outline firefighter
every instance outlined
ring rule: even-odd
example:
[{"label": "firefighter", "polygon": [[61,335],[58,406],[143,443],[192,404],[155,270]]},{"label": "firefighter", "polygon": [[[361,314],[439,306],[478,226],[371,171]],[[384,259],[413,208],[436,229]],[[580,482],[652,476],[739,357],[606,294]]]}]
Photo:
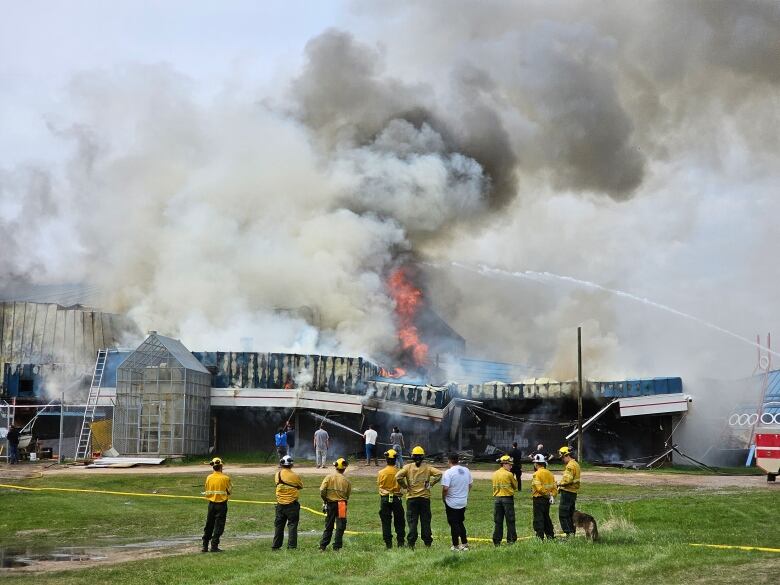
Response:
[{"label": "firefighter", "polygon": [[576,530],[573,520],[577,496],[580,486],[580,480],[581,472],[579,463],[572,456],[571,451],[568,446],[560,447],[558,452],[565,465],[564,473],[557,485],[560,497],[559,506],[559,519],[562,531],[569,537],[574,535]]},{"label": "firefighter", "polygon": [[507,532],[507,544],[514,544],[517,540],[514,500],[514,495],[518,488],[517,479],[512,472],[513,460],[509,455],[503,455],[496,461],[501,466],[494,473],[492,477],[492,485],[494,500],[494,530],[492,540],[495,547],[500,546],[503,536],[503,525],[506,520]]},{"label": "firefighter", "polygon": [[335,537],[333,543],[333,550],[340,550],[343,545],[343,535],[347,525],[347,503],[351,493],[351,483],[343,476],[348,464],[344,458],[339,458],[334,463],[335,471],[331,474],[324,478],[320,487],[320,494],[324,503],[323,510],[326,514],[325,526],[320,543],[320,551],[324,552],[329,544],[335,527]]},{"label": "firefighter", "polygon": [[280,470],[274,475],[276,500],[274,530],[272,550],[277,550],[282,548],[285,524],[288,529],[288,549],[297,549],[297,532],[300,514],[299,492],[304,486],[300,478],[292,469],[294,462],[292,456],[286,455],[279,462]]},{"label": "firefighter", "polygon": [[228,509],[228,500],[232,490],[232,484],[229,476],[222,473],[223,462],[220,458],[216,457],[209,462],[214,471],[206,478],[203,495],[209,500],[207,518],[202,539],[202,552],[209,552],[209,541],[211,545],[210,552],[223,552],[219,547],[220,538],[223,533]]},{"label": "firefighter", "polygon": [[533,456],[534,471],[532,482],[533,522],[533,528],[538,538],[542,539],[546,538],[554,539],[554,531],[549,512],[557,491],[554,475],[547,468],[547,463],[544,455],[538,453]]},{"label": "firefighter", "polygon": [[396,479],[401,487],[407,490],[407,522],[408,526],[407,541],[408,546],[413,550],[418,536],[417,525],[419,520],[421,527],[421,537],[426,547],[430,547],[433,541],[431,529],[431,523],[430,488],[442,478],[442,472],[423,462],[425,452],[421,446],[415,446],[412,450],[412,463],[407,464],[396,473]]},{"label": "firefighter", "polygon": [[386,467],[379,471],[377,477],[377,482],[380,498],[380,507],[379,514],[381,521],[383,538],[387,549],[391,549],[393,540],[391,525],[392,519],[395,530],[397,546],[404,547],[405,527],[404,510],[402,502],[402,490],[396,478],[397,469],[396,465],[398,454],[394,449],[390,449],[384,453],[387,463]]}]

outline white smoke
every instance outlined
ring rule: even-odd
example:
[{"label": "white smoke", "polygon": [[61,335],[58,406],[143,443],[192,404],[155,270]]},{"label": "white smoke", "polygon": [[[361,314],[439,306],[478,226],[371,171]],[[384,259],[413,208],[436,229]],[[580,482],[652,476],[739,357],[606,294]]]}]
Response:
[{"label": "white smoke", "polygon": [[[749,337],[778,327],[777,273],[770,267],[780,239],[773,220],[780,213],[777,87],[780,77],[777,44],[780,14],[776,4],[756,2],[724,3],[567,3],[435,2],[380,2],[359,8],[354,22],[373,23],[354,33],[328,29],[301,48],[305,62],[274,87],[246,89],[229,81],[213,92],[164,65],[132,64],[77,76],[61,99],[62,109],[44,114],[71,157],[61,168],[31,166],[0,170],[0,274],[40,282],[82,281],[102,286],[107,309],[127,311],[141,327],[176,335],[195,349],[230,349],[252,336],[255,349],[380,354],[395,345],[393,309],[382,279],[402,253],[440,265],[461,262],[569,275],[653,299]],[[738,377],[751,370],[756,350],[653,308],[572,286],[513,282],[450,270],[426,269],[429,299],[466,340],[471,355],[542,366],[561,379],[575,371],[575,326],[583,324],[587,377],[701,374]]]}]

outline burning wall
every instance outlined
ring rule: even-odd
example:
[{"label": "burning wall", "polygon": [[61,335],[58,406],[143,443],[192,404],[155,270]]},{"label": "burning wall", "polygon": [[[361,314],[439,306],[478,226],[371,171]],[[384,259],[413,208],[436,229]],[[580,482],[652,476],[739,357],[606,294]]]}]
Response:
[{"label": "burning wall", "polygon": [[361,394],[365,392],[366,382],[377,375],[380,368],[361,357],[350,357],[254,352],[193,352],[197,359],[212,372],[213,387],[222,388],[297,388],[354,394]]}]

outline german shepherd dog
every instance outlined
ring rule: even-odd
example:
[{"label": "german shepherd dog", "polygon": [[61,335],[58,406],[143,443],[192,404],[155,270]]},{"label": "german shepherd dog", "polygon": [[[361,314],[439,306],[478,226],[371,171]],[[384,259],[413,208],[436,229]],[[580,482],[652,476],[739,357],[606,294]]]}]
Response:
[{"label": "german shepherd dog", "polygon": [[590,515],[576,510],[573,515],[573,520],[575,527],[583,529],[585,533],[586,539],[594,541],[599,539],[597,524],[595,519]]}]

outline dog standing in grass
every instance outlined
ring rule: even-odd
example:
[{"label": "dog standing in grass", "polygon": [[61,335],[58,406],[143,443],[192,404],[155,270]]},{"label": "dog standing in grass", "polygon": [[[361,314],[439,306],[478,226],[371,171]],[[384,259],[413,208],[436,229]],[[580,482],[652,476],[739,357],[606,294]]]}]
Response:
[{"label": "dog standing in grass", "polygon": [[593,516],[576,510],[573,514],[573,521],[575,526],[584,530],[586,538],[589,540],[595,541],[599,539],[597,524]]},{"label": "dog standing in grass", "polygon": [[229,476],[222,473],[223,462],[220,458],[216,457],[209,461],[214,471],[206,478],[204,496],[209,500],[206,524],[204,530],[202,552],[209,552],[209,541],[211,545],[210,552],[221,552],[219,546],[220,538],[224,530],[228,508],[227,502],[232,491],[232,484]]}]

